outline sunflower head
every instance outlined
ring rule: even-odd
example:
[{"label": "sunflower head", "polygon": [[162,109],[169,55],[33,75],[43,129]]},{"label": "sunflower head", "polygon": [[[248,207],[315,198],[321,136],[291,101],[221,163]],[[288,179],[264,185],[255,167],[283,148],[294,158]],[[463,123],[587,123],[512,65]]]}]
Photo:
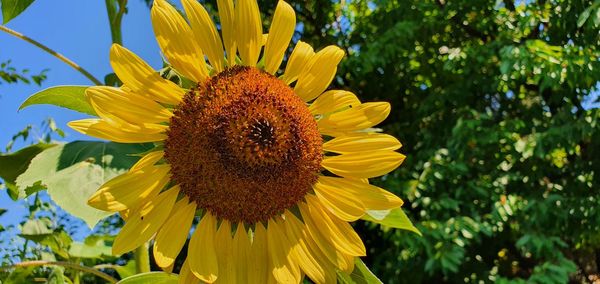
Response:
[{"label": "sunflower head", "polygon": [[303,101],[298,98],[290,87],[272,75],[256,68],[244,66],[234,66],[219,73],[187,93],[171,118],[165,142],[165,159],[170,164],[173,181],[180,185],[182,191],[201,207],[211,211],[219,218],[251,224],[260,221],[264,222],[296,204],[310,190],[317,179],[322,158],[322,139],[315,120]]},{"label": "sunflower head", "polygon": [[110,52],[111,66],[124,84],[121,88],[91,87],[85,93],[99,117],[70,122],[71,127],[85,134],[122,143],[153,143],[158,147],[145,155],[127,172],[107,182],[88,200],[90,205],[103,210],[121,212],[127,222],[114,241],[113,253],[122,254],[154,238],[154,258],[160,267],[169,269],[182,249],[195,219],[199,221],[189,242],[188,255],[180,273],[181,283],[214,282],[231,283],[300,283],[305,274],[317,283],[336,283],[336,271],[352,271],[355,258],[367,254],[364,245],[349,223],[373,212],[389,211],[402,205],[402,200],[381,188],[369,184],[368,179],[386,174],[400,165],[405,157],[396,151],[402,146],[394,136],[379,133],[374,127],[386,118],[392,108],[386,102],[362,103],[351,91],[327,90],[345,53],[337,46],[329,46],[315,52],[311,46],[301,41],[297,42],[284,68],[280,67],[295,30],[295,15],[292,7],[283,1],[278,2],[268,34],[264,35],[256,0],[218,0],[220,31],[203,6],[194,0],[182,0],[187,20],[165,0],[155,0],[152,10],[152,21],[157,40],[165,57],[178,74],[194,82],[194,88],[186,89],[164,78],[140,58],[122,46],[113,45]]}]

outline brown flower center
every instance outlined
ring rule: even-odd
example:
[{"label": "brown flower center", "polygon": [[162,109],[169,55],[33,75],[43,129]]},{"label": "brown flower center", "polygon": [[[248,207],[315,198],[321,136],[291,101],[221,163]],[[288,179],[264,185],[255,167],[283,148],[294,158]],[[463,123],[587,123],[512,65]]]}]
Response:
[{"label": "brown flower center", "polygon": [[225,70],[190,91],[177,108],[171,120],[165,147],[165,157],[171,166],[172,179],[181,186],[182,191],[201,208],[209,211],[220,218],[235,222],[253,223],[267,220],[300,201],[316,181],[322,158],[322,139],[315,120],[302,100],[297,97],[291,88],[275,77],[255,68],[237,66]]}]

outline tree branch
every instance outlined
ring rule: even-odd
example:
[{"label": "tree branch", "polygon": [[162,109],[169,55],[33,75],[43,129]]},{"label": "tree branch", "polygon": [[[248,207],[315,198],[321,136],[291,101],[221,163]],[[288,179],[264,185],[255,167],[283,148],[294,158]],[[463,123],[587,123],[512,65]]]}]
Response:
[{"label": "tree branch", "polygon": [[102,85],[102,83],[86,70],[81,67],[71,60],[67,58],[63,55],[53,50],[39,42],[28,37],[5,26],[0,25],[0,31],[3,31],[7,33],[23,40],[30,43],[52,55],[59,59],[76,70],[81,73],[96,85]]},{"label": "tree branch", "polygon": [[49,261],[38,260],[34,261],[28,261],[22,262],[9,266],[0,267],[0,270],[7,270],[13,268],[21,267],[38,266],[50,266],[52,265],[75,269],[80,271],[89,273],[97,276],[111,283],[116,283],[118,280],[111,276],[107,274],[89,267],[84,266],[74,263],[59,261]]}]

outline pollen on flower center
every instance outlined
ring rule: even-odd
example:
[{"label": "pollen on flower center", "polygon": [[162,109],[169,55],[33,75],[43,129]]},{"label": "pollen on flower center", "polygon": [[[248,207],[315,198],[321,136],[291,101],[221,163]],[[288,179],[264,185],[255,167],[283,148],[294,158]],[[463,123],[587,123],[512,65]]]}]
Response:
[{"label": "pollen on flower center", "polygon": [[316,181],[322,158],[322,139],[315,120],[302,100],[298,98],[290,87],[275,77],[255,68],[237,66],[225,70],[188,92],[171,119],[165,146],[165,157],[171,166],[172,179],[181,186],[182,191],[201,207],[220,218],[235,222],[253,223],[267,220],[296,204],[311,188]]}]

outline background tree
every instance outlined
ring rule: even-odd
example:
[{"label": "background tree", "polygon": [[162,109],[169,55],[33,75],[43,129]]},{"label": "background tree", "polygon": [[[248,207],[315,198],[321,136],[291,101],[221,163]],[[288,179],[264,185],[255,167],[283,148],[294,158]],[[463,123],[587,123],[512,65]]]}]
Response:
[{"label": "background tree", "polygon": [[[367,263],[385,283],[504,281],[544,283],[585,282],[597,279],[600,238],[599,183],[598,106],[600,1],[353,1],[342,9],[341,17],[336,11],[336,5],[331,5],[329,23],[339,23],[332,37],[350,52],[338,76],[344,85],[370,100],[391,100],[394,108],[385,128],[393,130],[403,143],[408,159],[397,171],[381,180],[386,188],[395,188],[397,193],[408,201],[409,215],[423,233],[423,239],[402,231],[381,231],[372,227],[362,227],[362,234],[371,249]],[[319,35],[319,31],[307,36],[311,40]]]}]

